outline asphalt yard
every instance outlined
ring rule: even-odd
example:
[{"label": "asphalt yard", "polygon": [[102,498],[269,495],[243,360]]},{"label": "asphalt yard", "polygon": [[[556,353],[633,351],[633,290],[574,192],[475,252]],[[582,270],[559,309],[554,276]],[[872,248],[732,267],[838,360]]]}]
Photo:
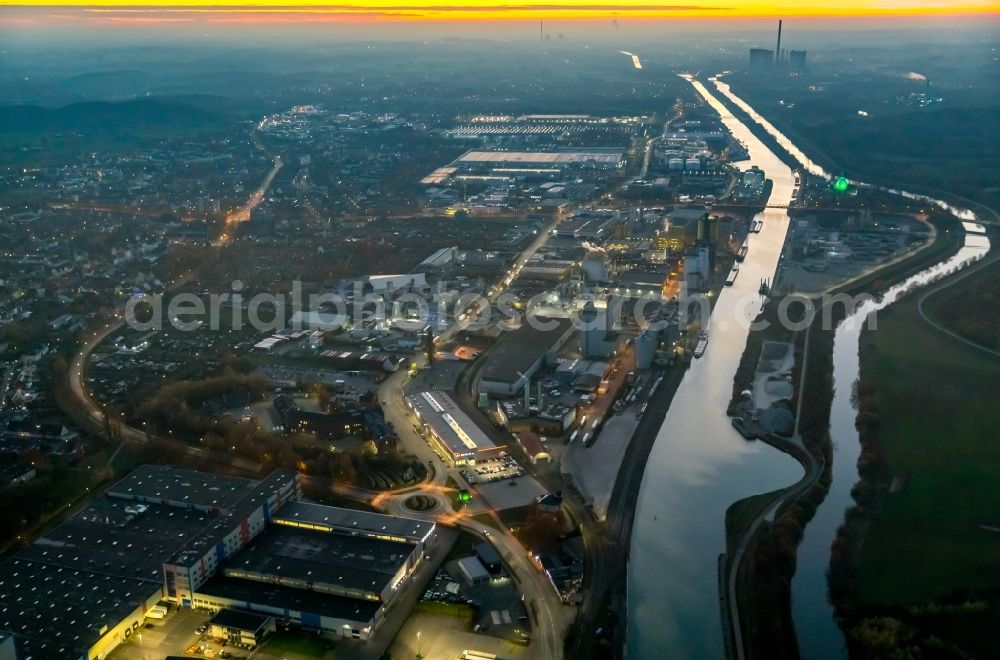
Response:
[{"label": "asphalt yard", "polygon": [[540,483],[530,476],[522,476],[516,478],[488,483],[478,483],[475,487],[490,506],[497,511],[501,511],[533,504],[538,497],[544,495],[548,492]]},{"label": "asphalt yard", "polygon": [[108,660],[134,660],[141,658],[148,660],[162,660],[168,656],[184,656],[187,649],[196,643],[201,636],[197,631],[199,627],[207,624],[211,617],[210,613],[174,606],[164,619],[147,619],[145,625],[140,627],[128,642],[119,646],[108,656]]},{"label": "asphalt yard", "polygon": [[585,447],[578,441],[565,447],[561,459],[561,469],[564,474],[570,475],[572,482],[587,502],[592,505],[594,514],[599,520],[605,520],[615,481],[627,448],[638,425],[639,419],[636,413],[640,406],[633,406],[621,413],[611,416],[600,430],[597,439],[590,447]]},{"label": "asphalt yard", "polygon": [[511,660],[524,656],[529,649],[492,635],[474,632],[468,629],[466,620],[460,617],[428,612],[415,612],[407,621],[389,649],[389,656],[393,658],[410,658],[419,657],[446,660],[459,657],[465,649],[495,654],[500,658]]}]

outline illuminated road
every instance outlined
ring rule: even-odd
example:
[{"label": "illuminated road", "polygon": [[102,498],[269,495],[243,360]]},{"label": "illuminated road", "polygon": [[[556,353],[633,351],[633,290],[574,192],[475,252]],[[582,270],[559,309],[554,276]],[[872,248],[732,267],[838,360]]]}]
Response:
[{"label": "illuminated road", "polygon": [[[74,356],[67,373],[67,382],[70,393],[80,408],[63,410],[83,426],[90,427],[93,432],[99,433],[103,432],[105,423],[105,413],[92,396],[87,387],[85,379],[87,365],[94,350],[110,335],[121,329],[125,324],[124,314],[119,312],[112,321],[90,334]],[[141,429],[127,425],[119,420],[114,420],[113,424],[123,441],[141,444],[148,442],[156,436]],[[225,462],[240,469],[258,471],[260,466],[251,461],[236,457],[227,457]],[[206,460],[215,460],[219,457],[204,449],[184,445],[183,449],[186,454]],[[168,286],[167,291],[176,290],[191,280],[193,274],[189,272]],[[160,438],[172,442],[177,442],[166,438]],[[78,417],[82,411],[84,418]]]},{"label": "illuminated road", "polygon": [[[472,519],[473,511],[453,512],[445,483],[449,475],[460,484],[460,477],[456,471],[445,466],[422,439],[412,430],[412,422],[407,416],[404,408],[386,406],[386,419],[391,421],[408,448],[424,460],[435,465],[434,477],[430,482],[399,492],[379,492],[333,482],[327,485],[334,493],[372,506],[387,513],[427,519],[467,531],[491,543],[504,558],[533,616],[533,638],[526,656],[546,660],[561,658],[565,633],[569,623],[570,613],[562,604],[545,576],[529,561],[527,550],[498,522],[495,528]],[[86,425],[93,429],[102,429],[105,414],[86,388],[86,366],[93,351],[109,336],[123,327],[124,321],[120,316],[89,336],[72,361],[68,374],[69,389],[91,423]],[[123,441],[144,445],[155,437],[141,429],[116,422],[116,427]],[[405,507],[404,501],[414,495],[430,496],[438,502],[438,506],[429,513],[415,512]],[[218,461],[220,457],[198,447],[184,446],[184,453],[208,461]],[[259,470],[259,466],[244,459],[224,457],[224,461],[237,468],[253,471]],[[190,279],[190,274],[173,284],[171,288],[180,287]],[[305,482],[313,481],[308,477],[303,476]],[[402,401],[401,390],[398,400]]]},{"label": "illuminated road", "polygon": [[[443,524],[454,525],[486,539],[496,547],[507,563],[533,615],[533,638],[527,654],[543,660],[556,660],[563,657],[563,643],[573,612],[562,603],[546,577],[528,559],[527,549],[497,521],[497,529],[472,520],[469,514],[476,511],[451,512],[450,500],[444,489],[449,477],[459,484],[464,482],[457,470],[447,465],[414,429],[414,419],[405,403],[405,388],[409,377],[407,369],[401,369],[385,379],[378,389],[378,397],[386,420],[391,424],[407,451],[432,468],[434,476],[418,488],[397,496],[384,495],[372,505],[400,515],[421,516],[402,507],[402,501],[415,494],[432,496],[439,501],[441,507],[429,516]],[[543,229],[512,265],[510,269],[487,297],[492,302],[505,292],[527,262],[544,244],[561,219],[561,215]],[[458,321],[435,336],[435,344],[444,344],[471,321]],[[421,370],[426,367],[426,358],[421,351],[411,357]],[[443,507],[447,514],[436,513]]]},{"label": "illuminated road", "polygon": [[631,58],[634,68],[638,70],[642,70],[642,65],[639,57],[635,54],[627,51],[622,50],[618,52]]},{"label": "illuminated road", "polygon": [[[368,503],[381,510],[395,514],[432,519],[443,524],[455,526],[487,540],[496,547],[506,561],[533,615],[533,638],[527,655],[542,660],[561,658],[565,633],[569,624],[570,612],[561,602],[545,576],[528,559],[527,549],[497,521],[496,529],[474,520],[469,516],[476,511],[453,512],[445,484],[449,476],[461,484],[461,478],[457,471],[445,465],[415,431],[403,399],[406,370],[402,370],[384,380],[379,392],[386,418],[393,426],[406,448],[433,469],[433,478],[428,482],[400,493],[378,493],[342,484],[330,483],[331,490],[343,496]],[[113,321],[89,335],[72,360],[67,376],[70,391],[80,409],[67,411],[72,414],[82,411],[85,417],[81,422],[98,433],[104,427],[104,412],[88,391],[85,378],[87,365],[94,350],[109,336],[124,326],[123,314],[119,313]],[[544,229],[513,265],[503,283],[493,294],[493,300],[516,278],[524,264],[545,242],[558,219]],[[438,508],[427,514],[416,513],[406,508],[402,503],[412,495],[427,495],[438,501]],[[123,441],[145,444],[155,437],[141,429],[116,421],[115,426]],[[220,460],[219,456],[200,448],[184,445],[184,453],[207,461]],[[245,459],[222,457],[223,461],[241,469],[257,471],[259,466]],[[188,282],[192,276],[190,272],[168,287],[173,291]],[[440,336],[449,337],[464,324],[455,324]],[[421,365],[424,357],[416,356]]]},{"label": "illuminated road", "polygon": [[[283,161],[280,155],[275,155],[274,164],[267,174],[259,187],[252,193],[247,201],[239,207],[228,212],[225,219],[226,226],[229,227],[249,221],[253,210],[262,203],[273,180],[283,166]],[[220,238],[222,244],[231,241],[233,230],[228,228]]]}]

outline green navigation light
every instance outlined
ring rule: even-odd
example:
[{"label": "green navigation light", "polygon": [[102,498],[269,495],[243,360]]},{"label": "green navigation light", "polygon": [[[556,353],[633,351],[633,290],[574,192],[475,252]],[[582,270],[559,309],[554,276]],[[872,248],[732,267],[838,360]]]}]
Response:
[{"label": "green navigation light", "polygon": [[838,192],[847,192],[849,185],[848,180],[844,177],[839,177],[834,184],[834,190]]}]

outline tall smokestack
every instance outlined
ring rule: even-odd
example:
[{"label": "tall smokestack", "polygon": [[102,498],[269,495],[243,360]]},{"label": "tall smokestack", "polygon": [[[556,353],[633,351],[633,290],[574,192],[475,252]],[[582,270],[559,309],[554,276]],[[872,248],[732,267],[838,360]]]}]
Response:
[{"label": "tall smokestack", "polygon": [[775,53],[775,62],[779,63],[781,59],[781,38],[782,24],[782,20],[779,19],[777,42]]}]

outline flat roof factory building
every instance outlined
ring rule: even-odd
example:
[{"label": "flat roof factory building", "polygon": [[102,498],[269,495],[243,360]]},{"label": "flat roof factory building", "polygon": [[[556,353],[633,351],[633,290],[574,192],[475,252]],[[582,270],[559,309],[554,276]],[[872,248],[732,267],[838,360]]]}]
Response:
[{"label": "flat roof factory building", "polygon": [[572,320],[564,318],[549,318],[538,316],[526,319],[522,326],[501,339],[487,355],[478,385],[478,391],[500,396],[514,396],[520,393],[526,383],[539,369],[548,357],[552,357],[569,338],[574,330]]},{"label": "flat roof factory building", "polygon": [[209,624],[208,634],[215,638],[249,646],[256,646],[276,631],[275,621],[273,617],[236,610],[224,609],[214,616]]},{"label": "flat roof factory building", "polygon": [[448,394],[442,391],[435,390],[408,395],[406,399],[407,404],[421,422],[431,444],[454,465],[468,464],[497,458],[505,446],[496,444],[486,434],[458,405]]},{"label": "flat roof factory building", "polygon": [[302,502],[298,474],[278,469],[262,480],[215,475],[164,466],[144,466],[136,469],[43,538],[0,564],[0,635],[13,635],[22,657],[65,660],[102,658],[141,629],[147,613],[163,599],[185,606],[251,612],[265,618],[264,633],[267,617],[331,636],[370,639],[384,611],[436,538],[434,523]]},{"label": "flat roof factory building", "polygon": [[502,151],[470,150],[454,161],[451,165],[460,169],[475,169],[496,166],[523,168],[554,168],[567,169],[572,168],[610,170],[618,169],[622,166],[625,149],[619,148],[589,148],[587,149],[571,149],[555,151]]}]

